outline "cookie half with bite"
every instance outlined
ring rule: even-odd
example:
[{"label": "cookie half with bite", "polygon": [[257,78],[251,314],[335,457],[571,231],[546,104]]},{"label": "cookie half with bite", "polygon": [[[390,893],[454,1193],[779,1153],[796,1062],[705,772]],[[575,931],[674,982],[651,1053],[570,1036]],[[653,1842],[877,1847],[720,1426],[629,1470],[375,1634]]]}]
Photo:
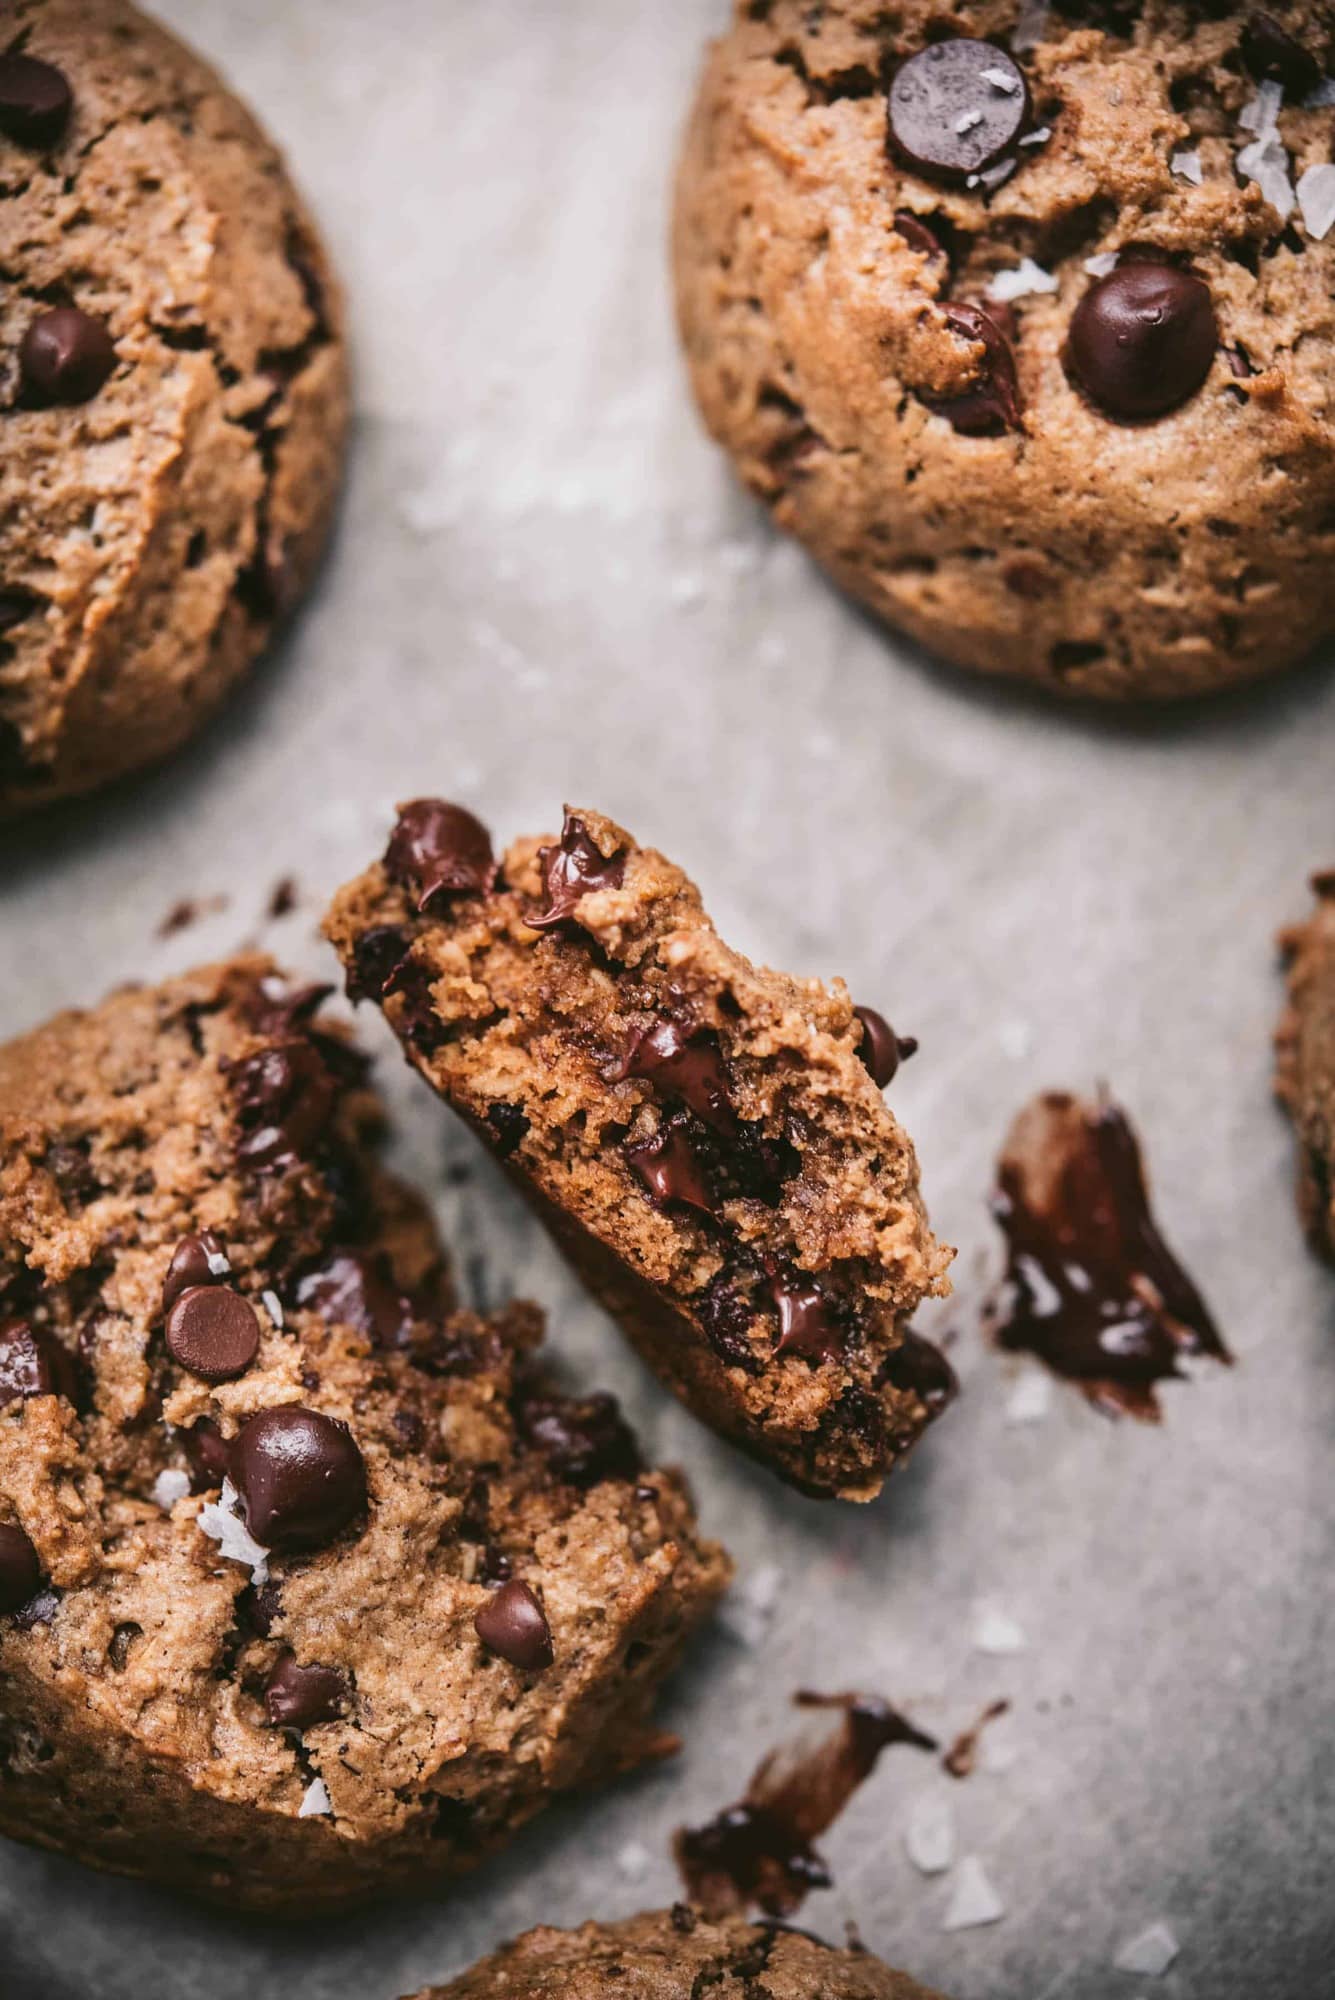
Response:
[{"label": "cookie half with bite", "polygon": [[589,1923],[569,1933],[545,1926],[530,1931],[446,1986],[423,1991],[415,2000],[490,2000],[501,1991],[511,2000],[603,2000],[614,1985],[644,2000],[694,2000],[706,1991],[721,2000],[744,2000],[761,1991],[777,2000],[942,2000],[863,1949],[834,1948],[808,1932],[738,1919],[712,1924],[683,1904],[668,1911],[649,1913],[612,1924]]},{"label": "cookie half with bite", "polygon": [[0,1052],[0,1832],[237,1907],[307,1912],[470,1869],[552,1797],[663,1751],[649,1714],[659,1682],[728,1579],[727,1558],[700,1534],[681,1478],[646,1468],[610,1397],[564,1394],[540,1372],[541,1314],[520,1304],[489,1320],[458,1311],[427,1208],[375,1163],[380,1112],[356,1049],[319,1012],[324,989],[287,990],[264,961],[241,959],[65,1015]]},{"label": "cookie half with bite", "polygon": [[593,1290],[657,1373],[705,1421],[811,1495],[868,1499],[950,1397],[954,1378],[939,1352],[908,1327],[922,1301],[945,1290],[949,1252],[934,1240],[923,1208],[915,1150],[881,1094],[904,1048],[880,1014],[854,1008],[844,987],[760,969],[724,944],[684,872],[598,812],[568,810],[560,837],[520,839],[497,861],[487,832],[469,812],[436,799],[405,806],[383,859],[337,896],[326,922],[354,997],[377,999],[413,1065],[491,1146]]}]

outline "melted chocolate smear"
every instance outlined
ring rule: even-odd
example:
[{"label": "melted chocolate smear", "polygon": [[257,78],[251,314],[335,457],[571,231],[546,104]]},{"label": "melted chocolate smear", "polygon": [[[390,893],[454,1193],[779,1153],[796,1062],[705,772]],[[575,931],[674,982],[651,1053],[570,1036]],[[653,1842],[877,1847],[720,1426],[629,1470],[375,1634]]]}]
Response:
[{"label": "melted chocolate smear", "polygon": [[624,874],[625,854],[618,853],[607,859],[596,846],[582,818],[567,811],[559,845],[540,850],[539,861],[543,869],[547,908],[524,919],[533,930],[556,928],[570,920],[584,895],[621,886]]},{"label": "melted chocolate smear", "polygon": [[659,1094],[678,1100],[721,1134],[733,1135],[738,1125],[730,1100],[728,1080],[717,1038],[710,1030],[692,1031],[666,1019],[647,1029],[635,1031],[617,1068],[608,1079],[614,1081],[628,1077],[650,1081]]},{"label": "melted chocolate smear", "polygon": [[799,1707],[839,1711],[838,1728],[815,1741],[796,1742],[771,1752],[755,1771],[744,1799],[699,1828],[679,1830],[673,1847],[690,1899],[713,1921],[757,1905],[771,1917],[786,1917],[800,1908],[810,1890],[832,1886],[830,1871],[812,1843],[833,1824],[888,1747],[903,1743],[934,1754],[938,1745],[880,1697],[852,1694],[826,1696],[803,1692],[796,1697]]},{"label": "melted chocolate smear", "polygon": [[1127,1414],[1151,1423],[1160,1420],[1156,1384],[1180,1376],[1180,1357],[1207,1355],[1227,1365],[1233,1360],[1200,1293],[1161,1237],[1150,1207],[1139,1144],[1126,1115],[1105,1098],[1091,1107],[1064,1093],[1050,1093],[1038,1099],[1016,1119],[1002,1155],[993,1212],[1008,1241],[1007,1274],[994,1328],[997,1341],[1008,1350],[1033,1352],[1059,1375],[1076,1382],[1093,1405],[1112,1415]]}]

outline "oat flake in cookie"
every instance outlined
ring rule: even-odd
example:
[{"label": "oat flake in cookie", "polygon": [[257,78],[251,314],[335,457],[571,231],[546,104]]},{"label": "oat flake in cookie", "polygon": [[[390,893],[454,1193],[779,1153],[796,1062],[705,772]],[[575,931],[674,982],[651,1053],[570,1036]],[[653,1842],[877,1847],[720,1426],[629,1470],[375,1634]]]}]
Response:
[{"label": "oat flake in cookie", "polygon": [[5,12],[0,77],[0,428],[0,819],[103,783],[171,753],[211,714],[306,591],[326,537],[339,481],[348,400],[339,297],[315,229],[272,144],[217,76],[187,48],[123,0],[20,0]]},{"label": "oat flake in cookie", "polygon": [[1335,1262],[1335,870],[1314,877],[1315,908],[1308,921],[1285,932],[1281,940],[1288,962],[1288,1005],[1278,1033],[1277,1090],[1293,1119],[1299,1147],[1298,1207],[1314,1248]]},{"label": "oat flake in cookie", "polygon": [[1102,699],[1168,698],[1210,690],[1288,665],[1335,628],[1328,576],[1335,549],[1335,193],[1329,107],[1307,99],[1335,65],[1335,15],[1328,6],[1050,5],[1037,41],[1015,29],[1036,10],[990,0],[950,7],[925,0],[889,11],[872,0],[738,0],[733,28],[710,50],[680,168],[673,244],[679,316],[692,381],[706,421],[752,489],[848,590],[935,652],[968,666]]},{"label": "oat flake in cookie", "polygon": [[942,2000],[903,1973],[897,1972],[864,1950],[833,1948],[809,1933],[737,1919],[713,1924],[684,1904],[667,1911],[648,1913],[614,1924],[589,1923],[570,1933],[544,1927],[528,1932],[445,1987],[424,1991],[415,2000],[493,2000],[502,1991],[509,2000],[603,2000],[615,1990],[638,2000],[696,2000],[706,1992],[716,2000],[750,2000],[759,1993],[773,2000]]},{"label": "oat flake in cookie", "polygon": [[693,884],[671,863],[596,811],[568,810],[560,837],[520,839],[500,858],[478,844],[478,821],[437,800],[405,806],[383,860],[338,895],[325,925],[346,966],[350,994],[378,1001],[416,1068],[496,1152],[568,1256],[657,1373],[700,1417],[812,1495],[867,1499],[951,1397],[954,1377],[942,1356],[908,1327],[921,1301],[943,1291],[950,1252],[934,1241],[923,1208],[914,1148],[881,1094],[912,1045],[872,1009],[855,1010],[841,982],[800,981],[752,965],[718,938]]},{"label": "oat flake in cookie", "polygon": [[656,1687],[728,1578],[726,1557],[700,1537],[679,1476],[645,1468],[611,1398],[560,1394],[538,1372],[541,1314],[521,1304],[488,1321],[454,1309],[447,1268],[425,1207],[375,1163],[380,1113],[355,1048],[320,1016],[324,988],[286,990],[264,960],[238,960],[59,1019],[0,1051],[0,1832],[237,1906],[302,1912],[461,1871],[501,1844],[552,1795],[662,1751],[649,1719]]}]

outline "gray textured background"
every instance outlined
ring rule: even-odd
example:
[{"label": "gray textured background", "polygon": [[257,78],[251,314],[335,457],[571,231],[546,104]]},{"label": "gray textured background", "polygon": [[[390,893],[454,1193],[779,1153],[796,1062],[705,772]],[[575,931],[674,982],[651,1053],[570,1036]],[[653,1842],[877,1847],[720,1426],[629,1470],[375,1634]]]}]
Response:
[{"label": "gray textured background", "polygon": [[[839,1884],[806,1919],[833,1935],[851,1914],[872,1946],[962,2000],[1312,1999],[1335,1981],[1335,1746],[1332,1742],[1335,1368],[1330,1282],[1302,1253],[1290,1201],[1289,1137],[1268,1098],[1274,927],[1303,908],[1307,869],[1332,857],[1330,772],[1335,683],[1316,667],[1262,693],[1149,723],[1069,714],[944,674],[866,626],[741,498],[696,428],[675,358],[663,258],[667,168],[700,46],[722,0],[337,0],[170,0],[168,18],[223,63],[289,148],[350,284],[361,406],[348,506],[320,595],[288,645],[196,749],[146,782],[12,837],[0,857],[0,1029],[9,1034],[132,976],[155,977],[258,936],[303,970],[331,969],[313,931],[321,898],[379,846],[392,799],[432,789],[474,804],[501,836],[556,825],[562,798],[602,805],[691,868],[735,943],[798,972],[838,973],[924,1043],[892,1094],[918,1142],[935,1221],[961,1247],[951,1324],[967,1393],[906,1473],[870,1510],[823,1510],[786,1495],[665,1404],[481,1157],[403,1072],[377,1022],[364,1023],[401,1114],[401,1158],[432,1185],[476,1296],[528,1291],[551,1306],[560,1349],[622,1393],[655,1447],[682,1459],[745,1572],[781,1565],[782,1602],[762,1644],[706,1640],[667,1705],[687,1744],[676,1766],[550,1815],[481,1878],[437,1899],[302,1932],[243,1927],[17,1848],[0,1854],[0,1987],[7,2000],[392,2000],[533,1921],[610,1916],[670,1898],[669,1830],[736,1795],[799,1684],[881,1690],[948,1735],[997,1694],[1013,1699],[1011,1768],[955,1785],[911,1752],[895,1752],[826,1844]],[[1008,1366],[982,1346],[975,1312],[997,1252],[983,1202],[1003,1125],[1032,1089],[1108,1078],[1142,1127],[1166,1227],[1213,1302],[1240,1365],[1168,1392],[1162,1431],[1109,1425],[1064,1391],[1038,1428],[1007,1426]],[[901,1843],[911,1801],[933,1787],[950,1791],[963,1849],[981,1856],[1008,1906],[1004,1922],[953,1938],[940,1930],[949,1885],[915,1875]],[[1158,1984],[1112,1971],[1117,1946],[1159,1916],[1178,1932],[1182,1956]],[[999,1661],[971,1649],[973,1603],[991,1595],[1024,1626],[1027,1651]],[[176,898],[219,892],[229,907],[164,944],[154,932]],[[265,924],[268,889],[290,869],[304,891],[295,915]],[[629,1842],[650,1850],[643,1880],[627,1877]]]}]

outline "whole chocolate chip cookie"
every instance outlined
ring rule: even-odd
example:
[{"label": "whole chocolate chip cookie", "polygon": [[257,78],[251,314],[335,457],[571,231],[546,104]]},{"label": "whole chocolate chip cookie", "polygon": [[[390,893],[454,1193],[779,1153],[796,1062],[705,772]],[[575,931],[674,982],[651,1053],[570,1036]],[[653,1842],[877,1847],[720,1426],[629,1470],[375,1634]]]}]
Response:
[{"label": "whole chocolate chip cookie", "polygon": [[706,421],[752,489],[847,589],[927,646],[957,663],[1079,695],[1118,699],[1190,695],[1283,667],[1335,629],[1328,573],[1335,550],[1335,183],[1324,75],[1335,66],[1335,19],[1329,6],[1112,5],[926,0],[888,10],[873,0],[738,0],[733,28],[710,52],[679,172],[674,241],[678,312],[692,379]]},{"label": "whole chocolate chip cookie", "polygon": [[434,799],[404,807],[383,860],[338,895],[327,922],[354,997],[377,999],[415,1066],[496,1152],[559,1243],[653,1368],[697,1414],[807,1492],[867,1499],[951,1397],[954,1378],[942,1355],[907,1325],[923,1298],[944,1291],[949,1252],[933,1240],[924,1211],[914,1148],[880,1094],[911,1047],[872,1008],[854,1009],[841,982],[800,981],[756,967],[721,941],[683,871],[598,813],[568,811],[560,838],[518,840],[499,861],[473,815]]},{"label": "whole chocolate chip cookie", "polygon": [[864,1950],[832,1948],[808,1933],[740,1919],[713,1924],[682,1904],[671,1911],[649,1913],[611,1924],[590,1923],[570,1933],[545,1927],[532,1930],[446,1986],[425,1991],[415,2000],[491,2000],[502,1991],[509,2000],[605,2000],[610,1991],[624,1992],[638,2000],[697,2000],[706,1993],[720,2000],[749,2000],[760,1994],[771,2000],[942,2000]]},{"label": "whole chocolate chip cookie", "polygon": [[1299,1146],[1298,1207],[1312,1244],[1321,1254],[1335,1262],[1335,870],[1315,876],[1316,908],[1307,922],[1284,932],[1281,942],[1288,961],[1288,1005],[1278,1033],[1277,1091],[1294,1121]]},{"label": "whole chocolate chip cookie", "polygon": [[286,990],[264,961],[239,960],[63,1017],[0,1051],[0,1831],[227,1903],[299,1911],[470,1868],[558,1791],[616,1772],[663,1747],[648,1719],[657,1685],[727,1579],[727,1558],[700,1536],[680,1477],[646,1469],[611,1397],[562,1395],[537,1370],[541,1314],[520,1304],[489,1321],[454,1309],[446,1264],[424,1206],[375,1164],[379,1110],[354,1047],[318,1013],[325,989]]},{"label": "whole chocolate chip cookie", "polygon": [[348,400],[340,305],[321,243],[271,143],[214,72],[125,0],[20,0],[7,12],[0,64],[0,425],[0,818],[94,787],[172,752],[212,713],[307,589],[327,534],[339,481]]}]

